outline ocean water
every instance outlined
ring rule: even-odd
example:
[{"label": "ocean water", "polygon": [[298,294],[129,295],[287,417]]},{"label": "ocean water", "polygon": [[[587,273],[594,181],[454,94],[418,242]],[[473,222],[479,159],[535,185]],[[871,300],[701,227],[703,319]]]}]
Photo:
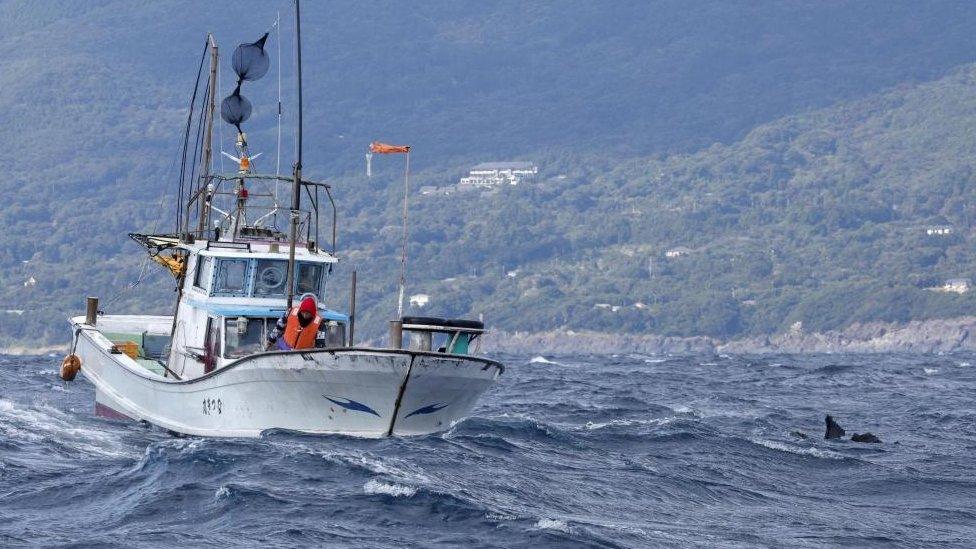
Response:
[{"label": "ocean water", "polygon": [[[470,418],[439,435],[402,439],[370,440],[275,433],[256,440],[177,438],[147,426],[93,417],[93,389],[85,380],[63,383],[54,374],[61,357],[0,357],[0,546],[143,547],[706,547],[975,547],[976,531],[976,356],[864,356],[672,357],[612,355],[560,357],[502,356],[509,368]],[[823,416],[829,412],[851,433],[869,431],[881,437],[883,444],[823,441]]]}]

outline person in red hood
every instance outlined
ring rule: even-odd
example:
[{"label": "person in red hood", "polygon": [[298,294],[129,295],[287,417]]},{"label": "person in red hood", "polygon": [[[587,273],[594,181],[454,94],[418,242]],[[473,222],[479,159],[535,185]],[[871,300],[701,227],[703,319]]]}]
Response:
[{"label": "person in red hood", "polygon": [[276,328],[268,334],[268,349],[276,346],[280,350],[307,349],[324,346],[325,338],[325,324],[318,313],[317,299],[311,294],[305,294],[301,299],[298,305],[294,307],[277,321]]}]

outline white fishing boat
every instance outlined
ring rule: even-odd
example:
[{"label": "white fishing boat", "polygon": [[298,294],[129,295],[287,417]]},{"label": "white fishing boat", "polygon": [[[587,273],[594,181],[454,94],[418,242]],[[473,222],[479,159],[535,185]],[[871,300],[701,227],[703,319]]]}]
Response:
[{"label": "white fishing boat", "polygon": [[[427,434],[443,430],[470,413],[479,398],[505,370],[501,363],[474,355],[485,327],[478,321],[401,316],[405,274],[401,271],[397,317],[390,324],[389,348],[356,347],[353,343],[355,324],[355,275],[349,315],[321,306],[329,296],[329,281],[338,258],[335,249],[335,205],[329,185],[302,179],[300,23],[296,1],[298,112],[296,159],[292,176],[256,173],[241,124],[250,116],[250,104],[240,93],[243,82],[259,79],[268,71],[267,34],[255,43],[239,45],[232,59],[238,82],[235,91],[221,102],[221,118],[237,128],[237,173],[211,173],[218,49],[208,35],[210,67],[200,116],[195,121],[193,101],[185,130],[189,136],[195,123],[201,138],[198,149],[183,148],[183,158],[199,158],[199,168],[180,175],[180,213],[174,233],[130,235],[175,276],[179,296],[174,316],[111,315],[99,312],[97,299],[89,298],[87,315],[71,318],[73,333],[72,351],[62,366],[62,378],[71,379],[79,369],[95,388],[95,412],[103,416],[147,422],[179,434],[247,438],[274,429],[374,437]],[[299,296],[315,296],[317,339],[313,348],[268,348],[277,325]],[[332,247],[323,250],[318,239],[320,191],[325,193],[332,208]],[[290,209],[277,203],[279,183],[290,186]],[[274,225],[279,215],[289,221],[288,234]],[[310,199],[303,210],[302,193]],[[221,199],[230,205],[220,209]]]}]

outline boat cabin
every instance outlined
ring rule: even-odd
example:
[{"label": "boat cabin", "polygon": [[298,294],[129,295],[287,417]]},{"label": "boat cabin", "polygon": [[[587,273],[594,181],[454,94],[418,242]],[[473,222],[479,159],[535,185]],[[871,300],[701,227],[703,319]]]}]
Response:
[{"label": "boat cabin", "polygon": [[484,333],[484,324],[479,321],[459,319],[446,319],[434,317],[402,317],[402,331],[406,337],[407,349],[425,352],[435,352],[460,355],[467,355],[473,353],[472,345],[479,336]]},{"label": "boat cabin", "polygon": [[[276,322],[286,313],[288,256],[275,242],[204,242],[187,245],[189,258],[182,299],[179,304],[169,367],[183,377],[196,377],[210,372],[238,359],[267,350],[268,335],[275,329]],[[313,295],[319,305],[318,312],[325,325],[325,347],[342,347],[346,345],[348,315],[321,307],[326,295],[328,277],[337,259],[329,253],[301,248],[296,250],[294,293],[296,301],[306,294]]]}]

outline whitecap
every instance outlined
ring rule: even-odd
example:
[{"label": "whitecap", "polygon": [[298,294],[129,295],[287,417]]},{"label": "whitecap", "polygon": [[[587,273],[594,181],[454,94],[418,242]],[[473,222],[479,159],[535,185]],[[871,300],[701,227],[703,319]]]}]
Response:
[{"label": "whitecap", "polygon": [[962,367],[967,367],[971,366],[971,363],[967,361],[962,361],[957,363],[957,366]]},{"label": "whitecap", "polygon": [[364,485],[364,492],[368,495],[377,495],[375,494],[390,495],[396,497],[404,496],[411,497],[417,492],[417,488],[413,487],[396,484],[383,483],[376,480],[369,480]]},{"label": "whitecap", "polygon": [[656,364],[665,362],[669,359],[665,358],[654,358],[650,359],[644,359],[644,362],[650,364]]},{"label": "whitecap", "polygon": [[924,373],[928,375],[932,375],[938,373],[940,369],[934,368],[929,368],[925,367],[927,368],[923,368]]},{"label": "whitecap", "polygon": [[230,491],[227,486],[220,486],[215,493],[215,499],[219,500],[227,497],[230,495]]},{"label": "whitecap", "polygon": [[750,440],[752,443],[774,450],[786,452],[801,455],[807,455],[820,458],[829,459],[844,459],[844,456],[834,452],[813,447],[799,447],[786,444],[779,442],[755,438]]},{"label": "whitecap", "polygon": [[400,459],[393,458],[379,459],[369,454],[365,454],[357,457],[340,458],[348,462],[355,464],[357,463],[375,474],[381,474],[398,480],[421,484],[425,484],[430,483],[430,478],[415,466],[408,462]]},{"label": "whitecap", "polygon": [[588,430],[595,430],[613,426],[655,425],[666,425],[674,421],[675,417],[666,417],[664,418],[640,419],[616,419],[605,422],[587,422],[584,427]]},{"label": "whitecap", "polygon": [[565,521],[545,518],[541,518],[536,522],[535,527],[539,529],[552,530],[568,533],[570,532],[570,528]]},{"label": "whitecap", "polygon": [[529,363],[544,364],[560,364],[545,357],[540,355],[533,358],[529,360]]},{"label": "whitecap", "polygon": [[111,457],[137,458],[139,454],[126,447],[116,434],[98,429],[91,429],[78,426],[77,418],[45,404],[29,406],[22,406],[5,399],[0,399],[0,434],[10,438],[36,442],[51,439],[77,451]]}]

